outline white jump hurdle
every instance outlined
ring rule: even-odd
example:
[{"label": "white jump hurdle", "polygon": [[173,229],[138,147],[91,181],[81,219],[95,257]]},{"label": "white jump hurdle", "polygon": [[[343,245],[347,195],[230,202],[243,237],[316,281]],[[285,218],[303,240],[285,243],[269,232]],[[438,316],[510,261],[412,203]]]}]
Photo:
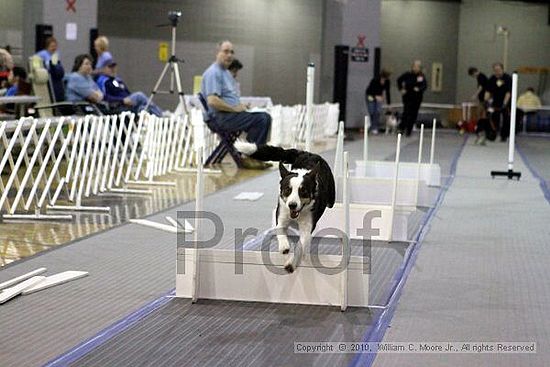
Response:
[{"label": "white jump hurdle", "polygon": [[[401,162],[399,172],[399,179],[415,179],[418,177],[427,185],[437,187],[441,185],[441,170],[439,164],[434,163],[435,144],[436,132],[436,122],[434,118],[432,133],[430,155],[430,163],[420,163],[420,175],[418,176],[418,163],[408,162]],[[365,159],[356,161],[356,165],[355,176],[362,177],[392,177],[394,170],[394,163],[390,161],[377,161],[369,160]],[[365,133],[365,149],[368,149],[368,135]],[[368,158],[368,153],[365,151],[363,156]],[[421,140],[423,139],[423,135],[421,131]]]},{"label": "white jump hurdle", "polygon": [[[201,299],[218,299],[240,301],[252,301],[278,303],[307,304],[337,306],[343,311],[349,306],[367,307],[369,292],[369,272],[365,271],[363,257],[350,255],[349,242],[345,236],[342,240],[342,255],[320,255],[319,260],[326,268],[331,267],[334,273],[324,272],[306,258],[293,274],[286,274],[283,268],[288,256],[274,252],[222,250],[213,248],[205,249],[198,248],[200,228],[198,220],[195,221],[194,248],[179,247],[177,254],[176,297],[190,298],[194,301]],[[197,197],[196,208],[199,212],[202,207],[202,184],[197,184]],[[199,169],[197,183],[202,182],[203,171]],[[349,211],[346,218],[343,228],[349,228]],[[344,203],[349,204],[347,190],[344,190]],[[270,260],[269,266],[264,259],[267,255]],[[236,266],[243,271],[236,272]],[[347,164],[347,153],[345,157]]]},{"label": "white jump hurdle", "polygon": [[[339,174],[340,167],[335,168],[335,179],[337,183],[337,201],[332,209],[327,209],[317,224],[315,235],[326,228],[335,228],[342,229],[345,207],[342,201],[338,201],[341,192],[348,188],[350,203],[349,207],[350,217],[350,235],[352,239],[363,239],[362,235],[358,234],[358,230],[364,227],[363,219],[370,213],[379,213],[379,217],[372,218],[371,227],[379,231],[378,235],[372,236],[371,240],[390,241],[408,241],[408,217],[416,208],[416,201],[413,194],[417,188],[413,183],[399,181],[394,170],[394,179],[390,180],[350,177],[349,168],[344,164]],[[399,167],[400,146],[401,136],[398,134],[395,163],[395,167]],[[412,204],[414,205],[398,205],[398,195],[400,186],[406,189],[402,194],[410,193],[409,197],[399,198],[400,204]],[[384,196],[375,199],[376,194],[383,194]],[[410,203],[406,200],[413,200]]]},{"label": "white jump hurdle", "polygon": [[[357,167],[352,178],[350,180],[352,187],[352,193],[356,193],[355,197],[358,201],[362,202],[384,204],[390,203],[389,196],[394,185],[395,171],[395,163],[390,161],[368,161],[368,137],[364,138],[363,160],[356,162]],[[424,124],[421,124],[418,152],[418,158],[416,163],[400,162],[396,205],[398,206],[411,207],[417,206],[428,207],[433,204],[433,195],[425,182],[421,178],[423,164],[422,161]],[[380,170],[379,167],[387,167],[383,175],[371,174],[367,174],[375,170]],[[407,167],[408,176],[403,177],[403,164]],[[364,162],[369,162],[369,164],[360,166],[359,165]],[[339,140],[344,139],[339,136]],[[371,166],[370,162],[375,162]],[[366,126],[369,120],[366,120]]]}]

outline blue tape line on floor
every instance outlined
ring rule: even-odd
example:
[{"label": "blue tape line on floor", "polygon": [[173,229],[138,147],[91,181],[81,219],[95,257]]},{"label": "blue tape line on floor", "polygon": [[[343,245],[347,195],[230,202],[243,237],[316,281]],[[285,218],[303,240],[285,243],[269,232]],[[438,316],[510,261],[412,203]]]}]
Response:
[{"label": "blue tape line on floor", "polygon": [[133,313],[111,325],[97,334],[93,337],[79,344],[70,350],[55,359],[50,361],[43,366],[47,367],[56,367],[67,366],[81,358],[110,339],[122,332],[148,315],[161,307],[170,301],[172,296],[175,294],[175,288],[168,293],[142,307]]},{"label": "blue tape line on floor", "polygon": [[538,172],[532,165],[527,156],[516,144],[516,149],[518,153],[529,170],[534,177],[539,181],[539,185],[548,203],[550,204],[550,189],[547,182]]},{"label": "blue tape line on floor", "polygon": [[[464,140],[454,156],[450,169],[450,175],[438,194],[436,205],[427,212],[415,237],[416,243],[410,246],[407,252],[405,259],[394,277],[394,283],[390,289],[389,298],[387,302],[388,307],[381,311],[380,314],[373,318],[374,322],[367,330],[363,338],[362,342],[381,342],[393,317],[404,286],[418,255],[422,242],[428,231],[430,223],[443,201],[446,192],[453,182],[458,161],[469,137],[465,136]],[[377,354],[375,353],[361,353],[355,355],[354,359],[350,362],[349,367],[362,366],[368,367],[372,366]]]}]

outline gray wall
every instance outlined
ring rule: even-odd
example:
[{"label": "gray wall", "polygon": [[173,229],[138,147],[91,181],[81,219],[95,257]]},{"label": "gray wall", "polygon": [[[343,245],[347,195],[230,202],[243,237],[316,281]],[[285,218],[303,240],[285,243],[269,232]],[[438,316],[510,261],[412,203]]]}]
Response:
[{"label": "gray wall", "polygon": [[324,0],[324,15],[322,57],[323,63],[321,77],[322,89],[321,93],[323,101],[332,101],[334,78],[334,46],[339,45],[356,46],[358,42],[358,35],[366,35],[365,44],[370,53],[368,62],[353,62],[350,57],[348,67],[346,108],[346,119],[345,124],[346,128],[361,128],[364,124],[364,117],[367,112],[364,97],[364,93],[366,86],[373,75],[374,57],[374,49],[380,45],[380,0]]},{"label": "gray wall", "polygon": [[[475,89],[475,80],[466,77],[466,69],[471,65],[476,66],[487,74],[491,74],[491,64],[496,61],[502,61],[503,55],[503,36],[496,37],[495,25],[506,25],[510,31],[509,41],[508,70],[512,71],[519,66],[543,66],[550,67],[550,27],[548,23],[548,5],[486,0],[463,0],[461,6],[457,77],[457,101],[461,101],[470,97]],[[538,78],[532,75],[520,74],[519,79],[519,92],[529,85],[537,88]],[[550,104],[550,99],[545,102]]]},{"label": "gray wall", "polygon": [[[382,67],[387,67],[393,71],[391,79],[392,87],[391,91],[393,102],[400,102],[400,95],[396,86],[396,80],[402,73],[410,69],[411,62],[415,59],[422,60],[428,83],[428,88],[424,95],[424,101],[439,103],[454,103],[456,94],[456,75],[458,44],[460,3],[428,1],[385,0],[382,2],[381,17],[381,29]],[[431,88],[431,78],[432,62],[442,62],[443,68],[442,92],[433,92]]]},{"label": "gray wall", "polygon": [[9,45],[12,47],[12,55],[13,53],[15,63],[20,63],[22,51],[22,36],[23,18],[22,11],[23,5],[21,1],[5,0],[0,0],[0,48]]},{"label": "gray wall", "polygon": [[[97,0],[93,0],[79,1],[75,3],[76,12],[66,11],[66,2],[57,0],[23,0],[23,25],[24,57],[27,58],[35,53],[35,24],[48,24],[53,26],[53,33],[58,42],[58,49],[61,61],[67,72],[71,70],[74,59],[77,55],[89,52],[89,39],[90,29],[95,28],[97,23]],[[66,40],[66,23],[77,23],[77,40]]]},{"label": "gray wall", "polygon": [[[158,60],[158,43],[170,40],[170,28],[157,28],[157,24],[167,23],[167,11],[172,10],[181,10],[183,14],[177,34],[178,38],[177,55],[186,61],[181,67],[184,93],[192,92],[192,76],[201,74],[214,60],[216,42],[229,38],[235,45],[236,57],[243,60],[244,68],[239,75],[243,94],[271,96],[275,102],[284,104],[305,103],[306,66],[310,60],[320,65],[322,17],[322,0],[280,0],[276,1],[266,0],[216,0],[192,1],[99,0],[98,29],[112,40],[111,52],[120,62],[120,72],[132,89],[150,91],[164,64]],[[173,109],[175,99],[159,96],[162,105]]]}]

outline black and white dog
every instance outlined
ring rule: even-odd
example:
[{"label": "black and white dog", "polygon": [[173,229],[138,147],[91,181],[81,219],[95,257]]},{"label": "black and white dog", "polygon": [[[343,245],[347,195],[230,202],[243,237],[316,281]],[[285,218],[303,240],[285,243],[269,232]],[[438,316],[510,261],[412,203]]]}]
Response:
[{"label": "black and white dog", "polygon": [[[256,144],[239,141],[235,143],[236,149],[242,153],[260,161],[279,161],[280,181],[280,193],[276,211],[277,235],[280,253],[289,254],[290,245],[287,235],[287,230],[292,221],[296,221],[299,227],[300,241],[296,249],[294,257],[289,259],[285,265],[285,269],[290,273],[294,271],[303,256],[307,256],[310,251],[311,235],[318,221],[324,212],[326,207],[332,208],[335,201],[335,182],[330,167],[320,155],[294,149],[287,149],[266,145],[256,146]],[[291,164],[291,169],[287,170],[283,163]]]}]

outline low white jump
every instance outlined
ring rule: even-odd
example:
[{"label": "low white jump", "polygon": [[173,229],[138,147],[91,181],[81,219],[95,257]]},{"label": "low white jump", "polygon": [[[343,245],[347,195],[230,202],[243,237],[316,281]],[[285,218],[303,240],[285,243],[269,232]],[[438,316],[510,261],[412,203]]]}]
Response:
[{"label": "low white jump", "polygon": [[[244,251],[210,248],[201,250],[198,246],[200,228],[199,221],[195,219],[194,248],[177,247],[176,297],[190,298],[194,301],[201,299],[217,299],[239,301],[247,301],[338,306],[343,312],[348,306],[367,307],[369,296],[369,269],[365,269],[364,259],[360,256],[350,256],[350,244],[347,235],[340,239],[342,250],[341,255],[318,255],[319,264],[313,264],[310,259],[304,259],[295,272],[289,274],[283,269],[288,256],[276,252]],[[344,202],[348,210],[344,211],[342,228],[344,233],[349,233],[350,218],[348,192],[344,190]],[[200,211],[202,207],[202,169],[198,169],[196,210]],[[347,162],[347,152],[345,158]]]},{"label": "low white jump", "polygon": [[[314,236],[328,228],[343,229],[343,219],[347,210],[350,215],[350,239],[364,239],[362,230],[367,222],[371,229],[377,230],[378,234],[371,235],[369,239],[383,241],[408,241],[408,217],[416,208],[416,195],[417,185],[413,182],[400,183],[409,191],[401,191],[400,203],[409,205],[397,205],[400,181],[395,176],[392,180],[351,177],[345,157],[342,165],[336,165],[334,170],[337,174],[335,178],[337,190],[337,201],[333,208],[328,208],[317,224]],[[401,134],[398,134],[396,156],[394,164],[399,167]],[[348,191],[349,207],[344,204],[344,200],[338,202],[339,192]],[[339,135],[337,150],[337,160],[343,145],[342,135],[343,131],[343,125],[341,125]],[[383,197],[375,196],[383,192]],[[378,190],[374,191],[375,186],[378,185]],[[407,192],[411,195],[406,196]]]},{"label": "low white jump", "polygon": [[[429,163],[422,163],[423,128],[421,127],[420,135],[418,161],[416,163],[410,162],[400,162],[399,167],[398,179],[417,179],[423,181],[426,185],[437,187],[441,185],[441,170],[439,164],[434,163],[436,128],[436,122],[434,118],[432,130],[430,154],[430,159]],[[393,178],[395,170],[395,163],[390,161],[374,161],[368,159],[368,134],[365,133],[363,160],[356,161],[355,177],[370,177]],[[368,117],[367,115],[365,125],[368,126]]]}]

